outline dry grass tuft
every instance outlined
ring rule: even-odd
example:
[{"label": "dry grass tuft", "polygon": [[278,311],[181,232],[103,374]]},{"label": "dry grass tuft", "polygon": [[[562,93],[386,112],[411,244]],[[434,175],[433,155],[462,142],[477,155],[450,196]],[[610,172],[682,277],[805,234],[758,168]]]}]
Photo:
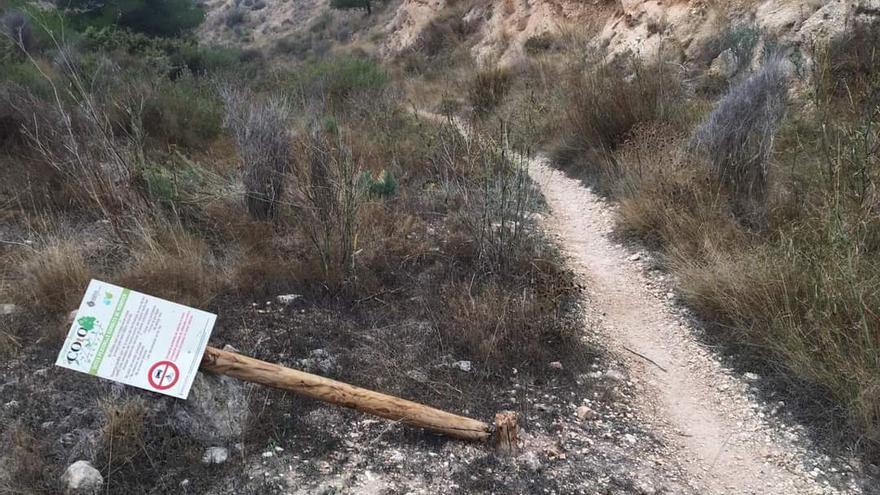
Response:
[{"label": "dry grass tuft", "polygon": [[64,240],[56,239],[50,241],[43,247],[23,255],[18,268],[19,284],[21,291],[17,295],[23,304],[33,309],[53,315],[61,315],[76,307],[90,278],[90,271],[87,265],[80,245],[74,240]]},{"label": "dry grass tuft", "polygon": [[132,262],[117,278],[121,285],[149,294],[185,304],[203,307],[217,295],[225,283],[225,269],[216,259],[205,241],[175,225],[161,224],[143,231],[142,238],[134,248],[132,254]]},{"label": "dry grass tuft", "polygon": [[20,424],[13,424],[7,432],[10,439],[9,449],[8,453],[10,461],[9,467],[10,485],[0,484],[0,490],[8,489],[8,493],[48,493],[50,484],[48,475],[49,468],[45,441],[34,434],[32,430]]},{"label": "dry grass tuft", "polygon": [[511,74],[507,69],[499,68],[491,68],[482,70],[476,74],[471,82],[468,91],[468,97],[471,105],[475,113],[479,116],[483,116],[494,110],[502,101],[510,89],[512,79]]},{"label": "dry grass tuft", "polygon": [[120,465],[129,463],[145,450],[144,433],[145,429],[146,407],[144,401],[139,398],[121,399],[111,399],[103,401],[99,404],[104,416],[104,421],[101,428],[100,447],[101,456],[105,459],[107,465]]}]

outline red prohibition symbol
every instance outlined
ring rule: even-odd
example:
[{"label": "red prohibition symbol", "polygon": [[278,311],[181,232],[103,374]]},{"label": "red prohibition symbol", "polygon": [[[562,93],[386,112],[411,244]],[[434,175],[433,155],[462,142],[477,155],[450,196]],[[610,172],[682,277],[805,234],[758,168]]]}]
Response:
[{"label": "red prohibition symbol", "polygon": [[150,367],[148,377],[149,385],[158,390],[166,390],[174,386],[177,382],[179,378],[179,371],[177,366],[172,361],[164,360],[155,363]]}]

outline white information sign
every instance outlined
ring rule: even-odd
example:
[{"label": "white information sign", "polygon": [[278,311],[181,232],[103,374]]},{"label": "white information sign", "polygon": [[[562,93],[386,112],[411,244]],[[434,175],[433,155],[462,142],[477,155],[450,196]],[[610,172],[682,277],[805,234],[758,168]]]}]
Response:
[{"label": "white information sign", "polygon": [[197,371],[215,321],[216,315],[93,279],[89,285],[55,365],[186,400]]}]

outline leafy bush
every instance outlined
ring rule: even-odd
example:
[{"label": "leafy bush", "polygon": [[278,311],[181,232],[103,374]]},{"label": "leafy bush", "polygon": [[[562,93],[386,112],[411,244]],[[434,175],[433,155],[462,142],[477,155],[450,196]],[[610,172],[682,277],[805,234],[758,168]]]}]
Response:
[{"label": "leafy bush", "polygon": [[745,220],[762,224],[766,211],[768,165],[774,136],[784,114],[787,93],[786,78],[778,58],[772,58],[767,60],[759,71],[741,83],[733,87],[696,131],[691,142],[691,148],[704,157],[719,180],[729,188],[735,201],[734,211]]},{"label": "leafy bush", "polygon": [[149,35],[169,37],[178,36],[197,27],[204,20],[204,11],[192,0],[56,0],[58,5],[85,27],[92,26],[102,27],[114,25]]},{"label": "leafy bush", "polygon": [[307,96],[318,99],[328,99],[331,103],[340,104],[347,98],[362,93],[379,90],[385,87],[389,81],[389,76],[375,60],[363,57],[345,56],[322,61],[306,64],[298,72],[293,81],[294,86]]},{"label": "leafy bush", "polygon": [[369,171],[362,172],[360,180],[361,185],[371,197],[384,198],[392,196],[397,193],[398,184],[393,173],[382,169],[377,180]]},{"label": "leafy bush", "polygon": [[90,27],[83,33],[87,46],[93,49],[111,52],[120,52],[137,57],[138,61],[144,61],[149,65],[175,77],[187,72],[200,76],[225,72],[236,72],[240,76],[248,61],[247,53],[231,48],[204,46],[190,40],[178,38],[164,38],[118,29],[114,27]]},{"label": "leafy bush", "polygon": [[173,81],[159,79],[150,90],[149,95],[144,104],[143,113],[143,124],[146,135],[163,143],[180,146],[187,149],[204,149],[221,134],[223,119],[223,103],[212,89],[190,76],[186,76]]}]

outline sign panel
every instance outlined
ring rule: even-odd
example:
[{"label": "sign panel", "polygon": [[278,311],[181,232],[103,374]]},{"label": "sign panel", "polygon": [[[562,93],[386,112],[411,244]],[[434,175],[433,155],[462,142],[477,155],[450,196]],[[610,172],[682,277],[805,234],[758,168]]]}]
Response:
[{"label": "sign panel", "polygon": [[59,366],[186,400],[215,322],[216,315],[93,279],[89,285],[56,363]]}]

